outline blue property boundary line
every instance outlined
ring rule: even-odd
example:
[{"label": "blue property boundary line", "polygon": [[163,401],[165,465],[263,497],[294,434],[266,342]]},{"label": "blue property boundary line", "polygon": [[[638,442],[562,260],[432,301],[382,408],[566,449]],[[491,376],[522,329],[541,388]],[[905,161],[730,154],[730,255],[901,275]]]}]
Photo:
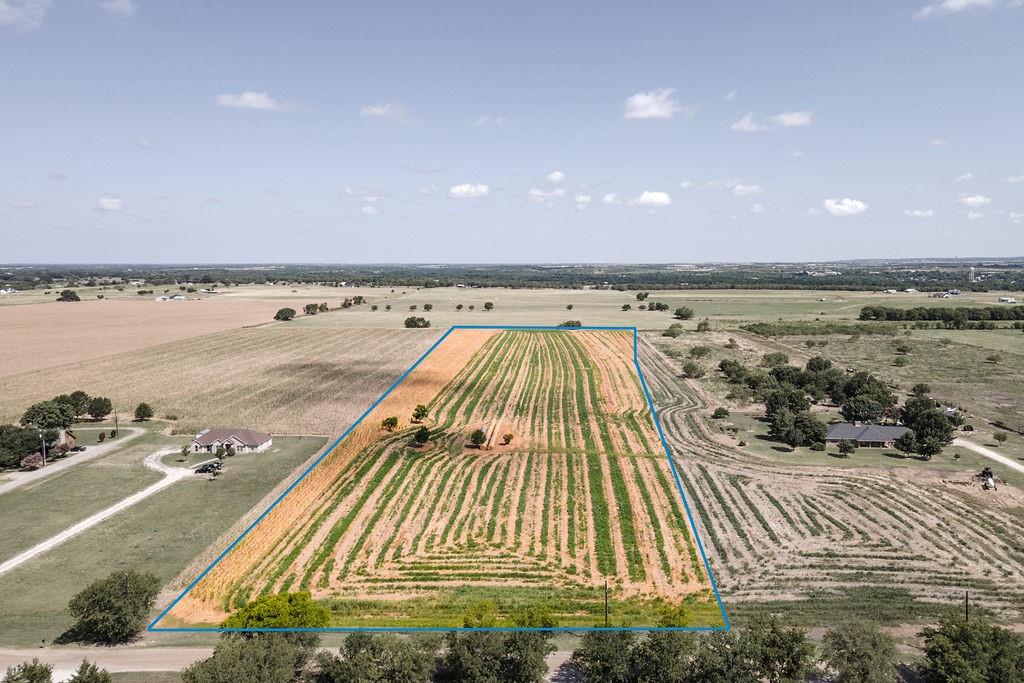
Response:
[{"label": "blue property boundary line", "polygon": [[[509,325],[452,325],[379,397],[293,482],[166,607],[146,626],[148,632],[207,632],[220,633],[243,632],[252,633],[269,632],[421,632],[478,631],[512,632],[519,631],[551,631],[574,632],[614,630],[633,631],[729,631],[731,625],[715,580],[677,469],[673,459],[639,361],[638,340],[638,328],[623,326],[582,326],[576,327]],[[452,332],[460,329],[472,330],[575,331],[625,331],[633,334],[633,362],[680,495],[724,624],[723,626],[693,627],[570,627],[537,628],[533,627],[335,627],[313,628],[240,628],[206,627],[157,627],[158,623],[314,469],[339,446],[342,441],[436,349]]]}]

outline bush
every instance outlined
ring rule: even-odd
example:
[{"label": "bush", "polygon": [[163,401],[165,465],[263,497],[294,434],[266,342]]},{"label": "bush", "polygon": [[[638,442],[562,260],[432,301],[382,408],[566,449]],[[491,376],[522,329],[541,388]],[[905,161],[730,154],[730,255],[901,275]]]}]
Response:
[{"label": "bush", "polygon": [[289,321],[293,319],[296,315],[296,311],[294,309],[286,307],[278,310],[274,317],[275,320],[282,321]]},{"label": "bush", "polygon": [[826,444],[823,442],[814,442],[810,447],[811,450],[819,452],[824,452],[826,449]]},{"label": "bush", "polygon": [[680,307],[676,309],[675,308],[674,317],[681,320],[688,320],[693,318],[694,312],[691,308],[687,307]]},{"label": "bush", "polygon": [[77,302],[81,300],[79,296],[74,290],[66,289],[61,291],[56,301],[61,302]]},{"label": "bush", "polygon": [[384,418],[381,423],[381,428],[389,432],[393,431],[397,428],[398,424],[398,418],[395,416],[389,416],[391,417]]},{"label": "bush", "polygon": [[420,317],[410,316],[404,320],[404,328],[415,329],[430,328],[430,321]]},{"label": "bush", "polygon": [[104,669],[100,669],[96,664],[83,660],[79,667],[68,681],[68,683],[112,683],[113,679],[111,675]]},{"label": "bush", "polygon": [[838,446],[838,451],[843,457],[847,457],[855,453],[856,449],[856,444],[851,440],[844,439],[839,441]]},{"label": "bush", "polygon": [[103,443],[105,441],[106,437],[106,432],[101,431],[98,435],[97,439],[99,443]]},{"label": "bush", "polygon": [[153,408],[147,403],[143,402],[138,404],[134,412],[135,419],[139,421],[144,421],[153,417],[154,413]]},{"label": "bush", "polygon": [[577,320],[568,320],[560,324],[559,327],[581,327],[582,325],[581,321]]},{"label": "bush", "polygon": [[477,429],[471,433],[470,438],[471,443],[478,448],[482,447],[486,443],[487,439],[486,432],[482,429]]},{"label": "bush", "polygon": [[688,361],[684,363],[682,367],[684,374],[687,378],[698,379],[704,376],[705,372],[704,368],[694,361]]},{"label": "bush", "polygon": [[727,408],[723,407],[717,407],[713,412],[711,416],[714,419],[722,419],[726,418],[730,416],[730,412]]},{"label": "bush", "polygon": [[316,603],[308,592],[296,592],[261,596],[240,609],[226,619],[222,624],[222,628],[238,629],[267,628],[323,628],[330,625],[330,613],[328,609]]},{"label": "bush", "polygon": [[70,642],[81,642],[112,645],[121,644],[133,640],[144,627],[149,613],[153,606],[161,585],[157,577],[149,573],[140,573],[130,570],[122,572],[115,572],[105,579],[95,581],[74,597],[69,603],[68,610],[77,621],[62,638]]},{"label": "bush", "polygon": [[488,301],[484,303],[483,307],[485,311],[489,311],[493,309],[494,308],[494,304],[493,303]]},{"label": "bush", "polygon": [[3,683],[51,683],[53,666],[39,661],[38,658],[33,658],[30,662],[26,662],[16,666],[9,667],[3,679]]},{"label": "bush", "polygon": [[667,330],[663,332],[663,336],[672,338],[676,338],[684,333],[685,329],[683,325],[679,323],[674,323],[669,326]]}]

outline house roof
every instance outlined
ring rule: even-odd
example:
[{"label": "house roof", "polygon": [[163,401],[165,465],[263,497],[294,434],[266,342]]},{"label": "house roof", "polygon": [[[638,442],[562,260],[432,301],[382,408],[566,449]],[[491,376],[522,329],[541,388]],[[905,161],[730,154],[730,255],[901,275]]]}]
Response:
[{"label": "house roof", "polygon": [[834,423],[829,426],[826,439],[833,440],[850,440],[860,442],[887,442],[894,441],[911,430],[907,427],[895,425],[885,425],[842,423]]},{"label": "house roof", "polygon": [[268,434],[249,429],[216,428],[203,431],[197,435],[193,442],[200,446],[207,446],[218,442],[222,443],[232,438],[249,447],[253,447],[258,446],[270,440],[271,436]]}]

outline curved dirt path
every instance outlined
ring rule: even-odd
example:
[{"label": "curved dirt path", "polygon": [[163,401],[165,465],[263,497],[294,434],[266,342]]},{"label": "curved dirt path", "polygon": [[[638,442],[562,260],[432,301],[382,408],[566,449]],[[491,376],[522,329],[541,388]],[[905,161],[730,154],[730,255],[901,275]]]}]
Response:
[{"label": "curved dirt path", "polygon": [[[143,464],[148,468],[165,474],[164,478],[149,486],[94,514],[8,560],[0,564],[0,575],[12,570],[31,559],[75,537],[90,528],[184,478],[193,474],[193,470],[189,468],[172,467],[161,462],[161,458],[166,455],[177,453],[179,449],[164,449],[147,456]],[[197,463],[194,468],[203,463]]]},{"label": "curved dirt path", "polygon": [[1019,472],[1024,473],[1024,465],[987,447],[972,442],[961,437],[954,440],[953,446],[961,446],[965,448]]},{"label": "curved dirt path", "polygon": [[127,432],[123,437],[119,435],[116,439],[99,445],[91,446],[83,453],[76,453],[49,465],[33,471],[23,472],[11,472],[6,474],[7,479],[0,483],[0,495],[28,484],[59,473],[63,471],[106,454],[110,451],[119,448],[127,442],[141,435],[145,431],[138,427],[125,427],[120,431]]}]

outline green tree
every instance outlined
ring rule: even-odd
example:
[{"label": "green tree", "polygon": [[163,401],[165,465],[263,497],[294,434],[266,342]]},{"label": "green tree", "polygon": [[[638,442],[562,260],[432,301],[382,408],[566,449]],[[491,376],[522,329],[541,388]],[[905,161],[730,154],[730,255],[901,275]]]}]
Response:
[{"label": "green tree", "polygon": [[455,310],[459,311],[463,310],[463,303],[462,305],[461,303],[456,305]]},{"label": "green tree", "polygon": [[693,308],[685,307],[679,307],[675,309],[674,316],[675,318],[683,320],[688,320],[693,318],[694,314]]},{"label": "green tree", "polygon": [[814,662],[815,648],[808,639],[805,631],[799,628],[783,626],[774,615],[760,614],[751,619],[741,636],[744,646],[760,675],[771,683],[778,683],[782,681],[801,681],[809,673]]},{"label": "green tree", "polygon": [[632,307],[631,305],[627,303],[622,305],[621,310],[625,312],[630,311]]},{"label": "green tree", "polygon": [[66,403],[60,403],[51,400],[33,404],[28,408],[21,419],[21,426],[34,427],[38,429],[67,429],[74,421],[75,417],[73,408]]},{"label": "green tree", "polygon": [[572,661],[579,670],[583,683],[632,683],[631,654],[636,638],[633,631],[598,630],[584,632],[579,648],[573,652]]},{"label": "green tree", "polygon": [[488,301],[483,304],[483,306],[484,310],[489,311],[493,309],[494,308],[494,304],[492,302]]},{"label": "green tree", "polygon": [[877,422],[884,416],[885,410],[881,404],[872,398],[865,396],[857,396],[846,401],[843,405],[841,411],[843,416],[848,420],[862,422]]},{"label": "green tree", "polygon": [[404,327],[412,329],[429,328],[431,322],[421,317],[410,316],[404,320]]},{"label": "green tree", "polygon": [[709,319],[704,319],[697,323],[696,331],[702,333],[711,331],[711,325]]},{"label": "green tree", "polygon": [[428,303],[422,305],[422,307],[423,311],[428,312],[432,310],[433,306],[432,304]]},{"label": "green tree", "polygon": [[647,299],[649,295],[649,292],[643,291],[636,293],[636,300],[639,301],[643,301]]},{"label": "green tree", "polygon": [[708,357],[712,352],[711,347],[702,344],[700,345],[696,345],[690,348],[687,354],[692,358],[698,359]]},{"label": "green tree", "polygon": [[110,414],[113,410],[112,402],[109,398],[101,397],[94,397],[90,399],[87,412],[93,418],[98,420],[103,418]]},{"label": "green tree", "polygon": [[1008,432],[998,431],[994,433],[993,437],[999,445],[1003,445],[1008,439]]},{"label": "green tree", "polygon": [[511,433],[507,433],[502,436],[502,445],[509,445],[512,441],[515,436]]},{"label": "green tree", "polygon": [[328,312],[329,310],[328,304],[325,302],[323,302],[319,304],[318,308],[318,312]]},{"label": "green tree", "polygon": [[427,407],[422,404],[418,404],[415,408],[413,412],[413,422],[420,422],[428,416],[429,412]]},{"label": "green tree", "polygon": [[981,621],[964,622],[957,620],[942,622],[938,628],[926,628],[921,633],[925,642],[925,659],[920,668],[921,677],[927,683],[945,683],[949,682],[980,683],[991,681],[1020,681],[1024,665],[1024,637],[1010,630]]},{"label": "green tree", "polygon": [[286,307],[278,310],[274,317],[275,320],[282,321],[291,321],[296,315],[296,311],[292,308]]},{"label": "green tree", "polygon": [[843,457],[847,457],[855,453],[856,449],[856,444],[852,440],[844,439],[839,441],[838,446],[838,451]]},{"label": "green tree", "polygon": [[721,406],[716,408],[713,412],[711,416],[714,419],[723,419],[730,416],[730,411],[726,408]]},{"label": "green tree", "polygon": [[915,396],[920,397],[924,397],[931,393],[932,389],[930,385],[926,383],[915,383],[911,389],[911,393]]},{"label": "green tree", "polygon": [[90,398],[88,394],[81,390],[75,390],[68,397],[68,403],[72,408],[76,417],[87,413]]},{"label": "green tree", "polygon": [[44,663],[35,658],[30,661],[14,666],[8,668],[3,679],[3,683],[51,683],[52,679],[52,665]]},{"label": "green tree", "polygon": [[898,655],[893,638],[884,633],[876,624],[864,621],[855,621],[832,629],[825,633],[822,646],[822,657],[829,669],[835,673],[834,680],[838,683],[890,683],[898,680],[897,671]]},{"label": "green tree", "polygon": [[125,643],[135,638],[145,625],[146,619],[154,603],[162,583],[152,574],[130,570],[114,572],[106,578],[95,581],[73,597],[67,609],[77,621],[61,639],[70,641],[112,645]]},{"label": "green tree", "polygon": [[788,355],[782,352],[770,352],[763,355],[761,361],[762,366],[772,368],[786,365],[789,363],[789,359]]},{"label": "green tree", "polygon": [[832,369],[833,365],[832,361],[820,356],[815,356],[808,360],[805,366],[806,370],[813,373],[819,373],[826,372],[831,369]]},{"label": "green tree", "polygon": [[684,362],[682,368],[683,372],[686,377],[696,379],[703,377],[705,374],[704,368],[699,364],[691,360]]},{"label": "green tree", "polygon": [[672,323],[662,334],[663,336],[672,338],[676,338],[682,335],[685,331],[684,326],[680,323]]},{"label": "green tree", "polygon": [[573,304],[569,304],[566,306],[566,310],[573,310]]},{"label": "green tree", "polygon": [[366,633],[353,633],[347,636],[337,656],[324,652],[318,654],[312,670],[306,680],[310,683],[424,683],[431,680],[437,664],[438,640],[431,638],[400,638],[393,635],[373,635]]},{"label": "green tree", "polygon": [[134,416],[137,421],[144,421],[153,417],[154,413],[153,409],[148,403],[142,402],[135,408]]},{"label": "green tree", "polygon": [[725,633],[714,633],[699,639],[696,653],[691,663],[690,676],[685,683],[759,683],[761,677],[750,655],[747,643],[737,635],[736,630]]},{"label": "green tree", "polygon": [[79,295],[73,290],[69,289],[65,289],[60,292],[58,297],[55,301],[62,302],[76,302],[80,301]]},{"label": "green tree", "polygon": [[68,683],[112,683],[113,679],[111,675],[104,669],[99,668],[95,663],[84,660],[80,666],[68,681]]},{"label": "green tree", "polygon": [[810,411],[802,411],[793,415],[792,425],[788,431],[782,435],[782,441],[793,447],[810,446],[816,443],[823,442],[827,434],[827,426]]},{"label": "green tree", "polygon": [[691,681],[691,662],[696,652],[697,640],[694,634],[675,631],[652,631],[647,637],[636,645],[630,652],[630,681],[641,681],[645,683],[679,683]]},{"label": "green tree", "polygon": [[900,451],[908,454],[916,452],[918,447],[916,437],[913,431],[911,430],[906,432],[902,435],[894,442],[894,446]]},{"label": "green tree", "polygon": [[391,417],[384,418],[381,423],[381,428],[386,431],[391,432],[397,428],[398,424],[398,418],[394,416],[389,416]]},{"label": "green tree", "polygon": [[318,312],[318,305],[314,303],[309,303],[311,304],[306,304],[303,308],[304,313],[307,315],[316,315]]},{"label": "green tree", "polygon": [[270,628],[323,628],[330,625],[330,611],[314,601],[309,592],[295,592],[270,595],[262,595],[238,610],[222,622],[222,628],[235,629]]},{"label": "green tree", "polygon": [[418,445],[422,445],[428,442],[430,435],[430,430],[425,426],[421,426],[414,434],[414,440]]},{"label": "green tree", "polygon": [[471,433],[470,438],[471,443],[478,448],[482,447],[486,443],[487,439],[487,435],[483,429],[477,429]]},{"label": "green tree", "polygon": [[183,670],[181,675],[183,683],[235,683],[243,681],[250,683],[293,683],[313,650],[287,637],[292,634],[266,633],[250,635],[229,633],[222,635],[210,658],[195,663]]}]

